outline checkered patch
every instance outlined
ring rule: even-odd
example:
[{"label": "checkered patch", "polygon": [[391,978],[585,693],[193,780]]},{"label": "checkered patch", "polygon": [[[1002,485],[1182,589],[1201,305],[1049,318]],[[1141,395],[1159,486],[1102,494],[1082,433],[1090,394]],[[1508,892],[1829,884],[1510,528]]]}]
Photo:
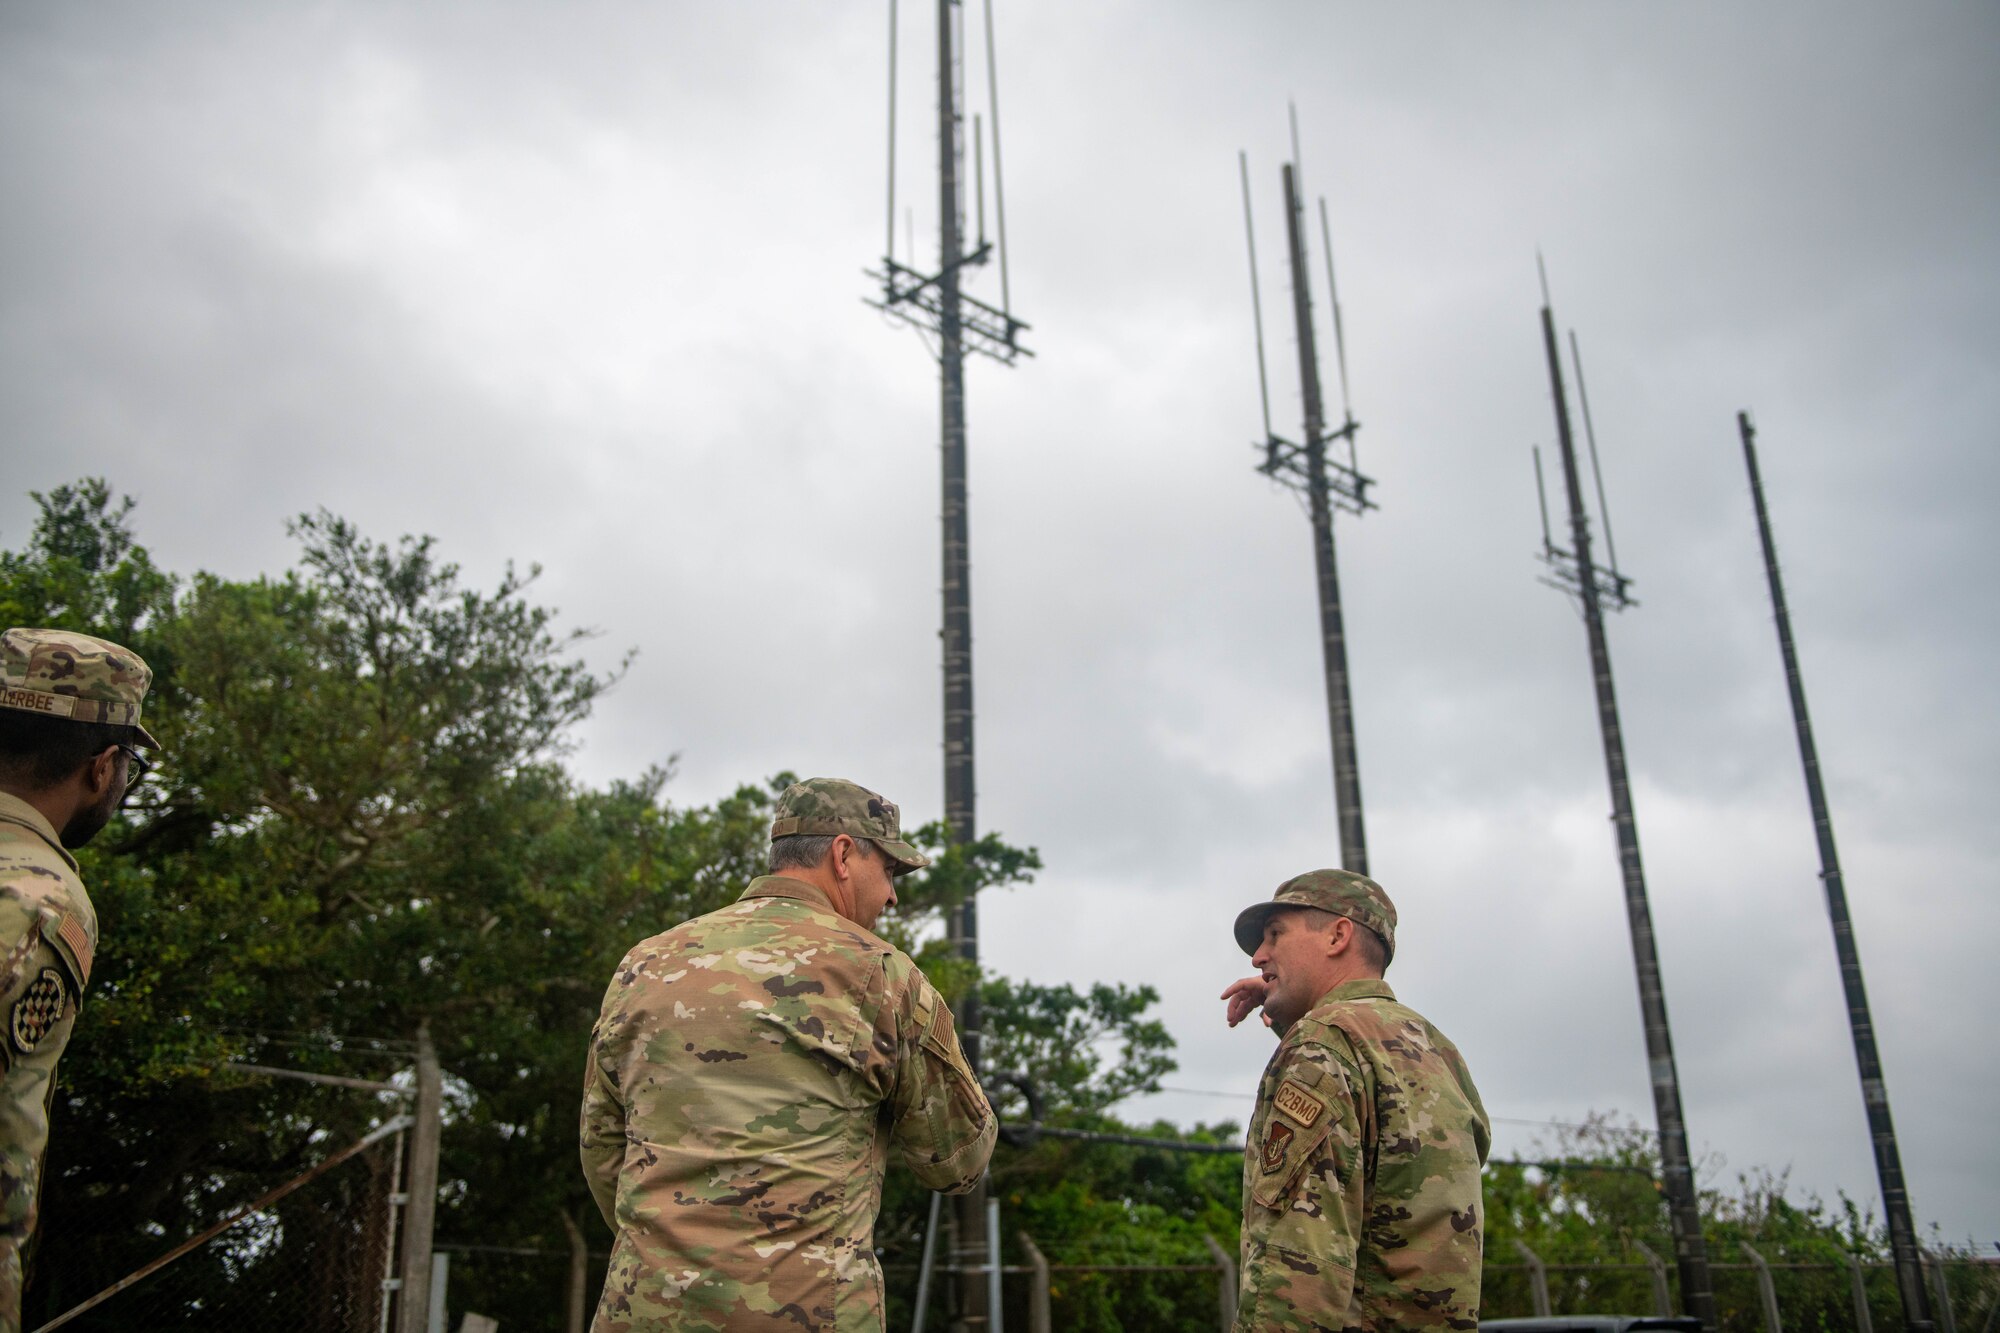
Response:
[{"label": "checkered patch", "polygon": [[15,1003],[9,1017],[8,1032],[14,1047],[23,1055],[31,1055],[62,1018],[66,1005],[66,992],[61,972],[46,967]]}]

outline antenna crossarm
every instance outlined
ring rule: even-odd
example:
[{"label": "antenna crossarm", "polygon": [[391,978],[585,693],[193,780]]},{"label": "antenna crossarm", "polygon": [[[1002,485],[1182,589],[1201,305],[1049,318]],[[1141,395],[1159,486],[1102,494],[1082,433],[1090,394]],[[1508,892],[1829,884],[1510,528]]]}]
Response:
[{"label": "antenna crossarm", "polygon": [[[965,254],[957,264],[947,266],[938,273],[924,278],[920,272],[885,256],[884,261],[886,272],[866,271],[866,275],[883,283],[886,297],[889,303],[915,298],[916,294],[935,287],[947,274],[971,265],[983,265],[994,250],[991,242],[983,242],[975,249]],[[899,285],[899,279],[917,279],[908,285]],[[961,295],[962,299],[969,301],[975,299]]]},{"label": "antenna crossarm", "polygon": [[[1257,471],[1302,494],[1309,494],[1312,483],[1311,452],[1307,447],[1273,433],[1252,446],[1264,452],[1264,461],[1256,465]],[[1329,495],[1340,509],[1358,515],[1380,507],[1367,495],[1375,480],[1334,458],[1325,458],[1323,464]],[[1327,440],[1349,438],[1360,423],[1350,420],[1343,429],[1323,438]]]},{"label": "antenna crossarm", "polygon": [[[943,300],[938,287],[942,274],[903,285],[898,278],[917,279],[918,273],[892,261],[886,261],[886,272],[869,270],[866,275],[883,283],[883,297],[879,300],[864,298],[865,303],[927,331],[939,332],[943,317]],[[960,329],[968,348],[1010,365],[1019,356],[1032,356],[1034,352],[1019,345],[1018,335],[1032,326],[1006,312],[961,292],[957,295],[960,307]]]},{"label": "antenna crossarm", "polygon": [[[1572,551],[1548,544],[1537,558],[1550,569],[1550,576],[1542,580],[1546,585],[1573,596],[1581,596],[1582,580],[1577,560]],[[1591,572],[1601,604],[1605,610],[1620,611],[1638,606],[1638,600],[1631,595],[1632,578],[1592,562]]]}]

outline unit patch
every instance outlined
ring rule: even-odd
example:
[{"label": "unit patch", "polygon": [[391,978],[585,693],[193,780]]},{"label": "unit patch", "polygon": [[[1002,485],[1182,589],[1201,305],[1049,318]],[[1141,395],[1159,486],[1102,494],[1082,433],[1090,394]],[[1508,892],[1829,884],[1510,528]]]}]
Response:
[{"label": "unit patch", "polygon": [[1325,1102],[1307,1090],[1303,1084],[1288,1078],[1280,1086],[1274,1096],[1273,1103],[1276,1108],[1300,1123],[1302,1127],[1310,1128],[1325,1111]]},{"label": "unit patch", "polygon": [[1277,1171],[1284,1163],[1286,1152],[1295,1133],[1290,1126],[1274,1119],[1268,1126],[1266,1135],[1261,1148],[1261,1163],[1263,1172],[1267,1174]]},{"label": "unit patch", "polygon": [[41,973],[16,1002],[9,1017],[8,1032],[15,1049],[24,1055],[32,1054],[61,1019],[66,1005],[66,997],[62,974],[53,968],[44,968]]}]

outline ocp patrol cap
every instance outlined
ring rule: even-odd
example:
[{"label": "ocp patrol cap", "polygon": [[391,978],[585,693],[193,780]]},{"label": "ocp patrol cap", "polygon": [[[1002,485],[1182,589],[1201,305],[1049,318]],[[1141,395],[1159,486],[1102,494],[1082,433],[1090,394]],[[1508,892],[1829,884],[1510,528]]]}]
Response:
[{"label": "ocp patrol cap", "polygon": [[152,670],[138,654],[101,638],[66,630],[12,628],[0,635],[0,707],[81,722],[130,726],[139,745],[158,750],[160,743],[141,725],[141,706],[152,679]]},{"label": "ocp patrol cap", "polygon": [[773,840],[789,836],[829,836],[841,834],[872,840],[905,869],[916,869],[931,865],[930,859],[901,838],[898,806],[876,793],[845,779],[815,778],[793,784],[784,791],[777,804],[770,835]]},{"label": "ocp patrol cap", "polygon": [[1394,957],[1397,910],[1381,886],[1366,876],[1340,869],[1321,869],[1301,874],[1279,886],[1271,901],[1254,905],[1240,913],[1234,924],[1234,938],[1246,954],[1254,954],[1259,947],[1270,919],[1280,911],[1296,907],[1321,909],[1366,927],[1379,936],[1385,947],[1385,964]]}]

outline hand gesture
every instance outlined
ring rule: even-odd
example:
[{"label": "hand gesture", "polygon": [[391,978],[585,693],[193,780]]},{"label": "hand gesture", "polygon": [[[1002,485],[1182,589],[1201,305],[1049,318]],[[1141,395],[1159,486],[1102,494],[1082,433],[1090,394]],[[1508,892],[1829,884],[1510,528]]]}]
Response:
[{"label": "hand gesture", "polygon": [[[1231,983],[1221,994],[1220,998],[1227,1001],[1226,1016],[1228,1026],[1235,1027],[1254,1010],[1260,1008],[1265,998],[1267,987],[1261,976],[1249,976]],[[1268,1027],[1271,1021],[1268,1015],[1262,1015],[1263,1023]]]}]

